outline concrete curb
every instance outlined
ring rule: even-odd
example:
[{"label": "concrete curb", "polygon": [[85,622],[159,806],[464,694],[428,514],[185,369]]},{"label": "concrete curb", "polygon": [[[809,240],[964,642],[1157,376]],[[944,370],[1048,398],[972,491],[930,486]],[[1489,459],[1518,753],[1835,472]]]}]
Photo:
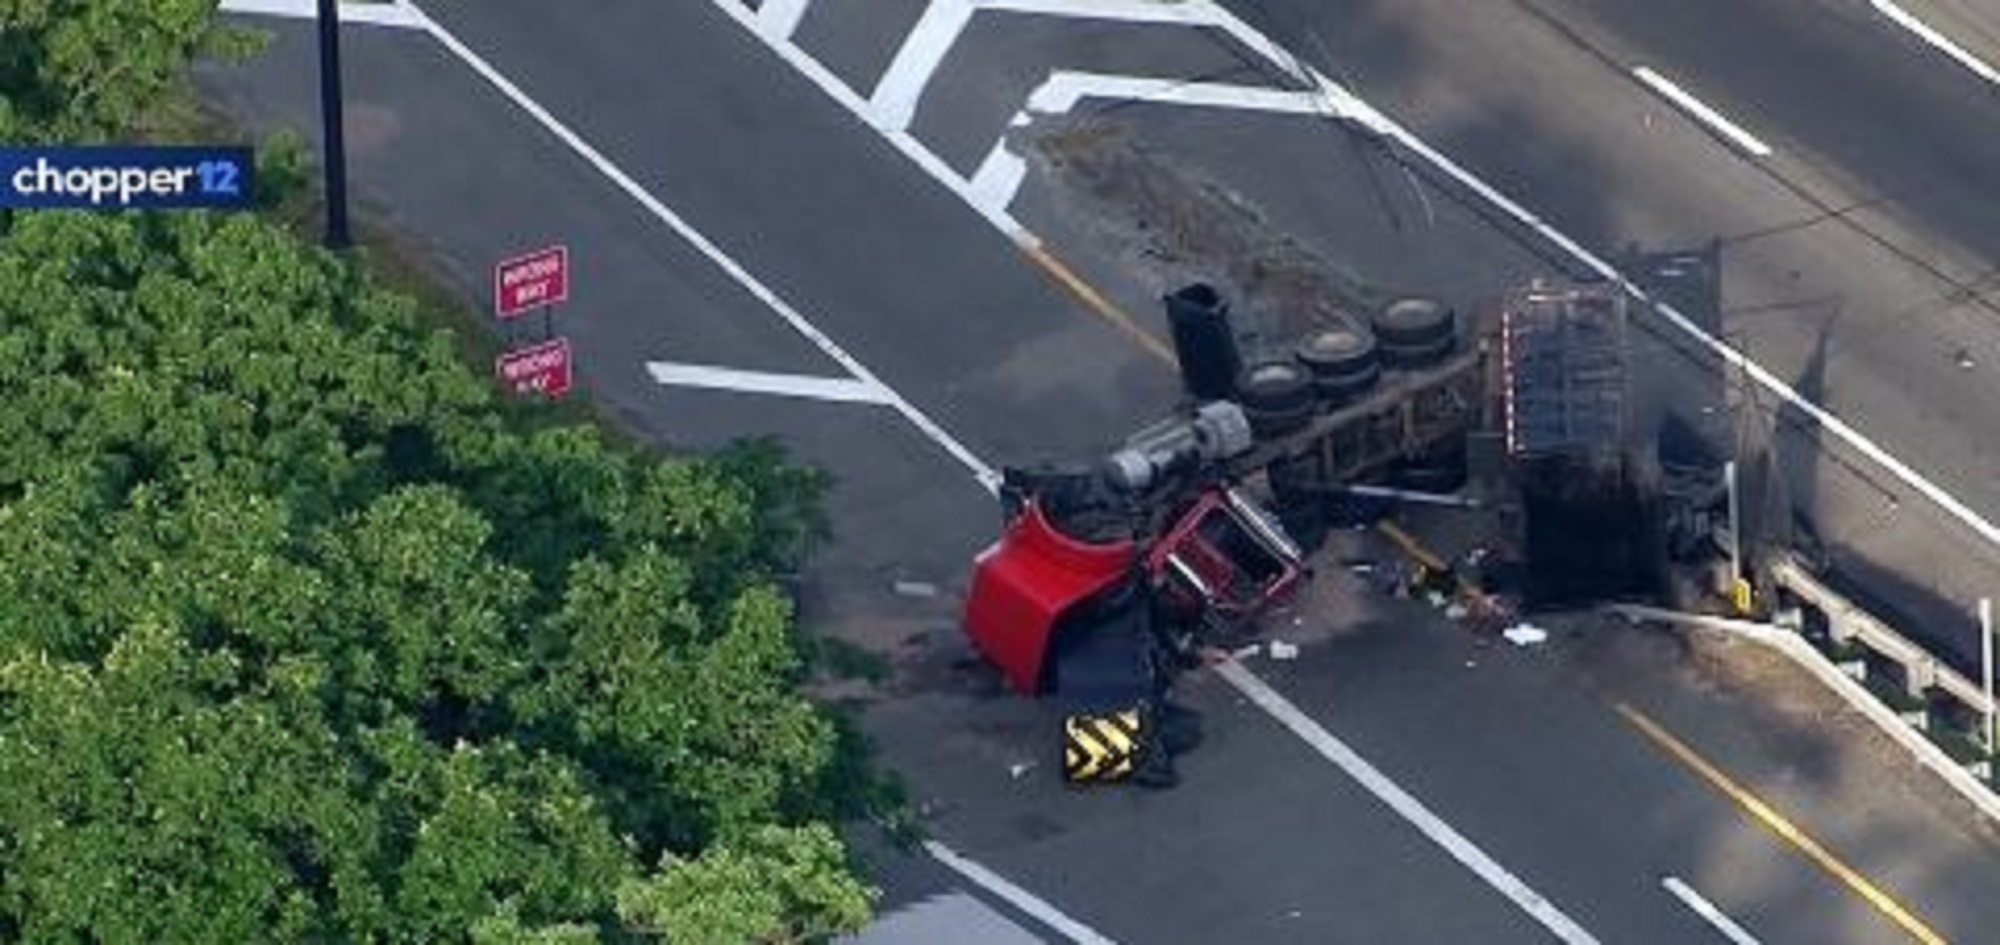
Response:
[{"label": "concrete curb", "polygon": [[1811,675],[1877,726],[1882,732],[1909,751],[1921,765],[1928,768],[1990,820],[2000,824],[2000,795],[1944,752],[1942,748],[1908,724],[1864,686],[1840,671],[1836,665],[1797,633],[1775,625],[1685,613],[1637,605],[1609,605],[1606,610],[1634,622],[1658,622],[1714,632],[1760,644],[1783,655]]}]

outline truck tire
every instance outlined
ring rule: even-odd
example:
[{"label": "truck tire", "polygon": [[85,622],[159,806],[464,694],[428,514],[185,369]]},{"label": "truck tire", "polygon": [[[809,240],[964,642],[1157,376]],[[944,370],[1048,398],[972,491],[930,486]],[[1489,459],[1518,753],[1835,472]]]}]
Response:
[{"label": "truck tire", "polygon": [[1295,355],[1316,377],[1324,375],[1344,376],[1362,373],[1376,364],[1376,344],[1373,336],[1348,328],[1343,327],[1316,330],[1303,338],[1296,344]]},{"label": "truck tire", "polygon": [[1295,356],[1311,373],[1316,397],[1324,404],[1336,406],[1350,402],[1370,390],[1380,378],[1380,367],[1376,343],[1372,335],[1346,328],[1332,328],[1315,331],[1300,341],[1295,350]]},{"label": "truck tire", "polygon": [[1268,438],[1285,435],[1303,427],[1310,420],[1315,407],[1311,377],[1303,366],[1292,360],[1263,360],[1250,364],[1240,375],[1237,382],[1237,397],[1255,437]]},{"label": "truck tire", "polygon": [[1409,298],[1394,301],[1374,314],[1371,322],[1377,342],[1385,350],[1392,346],[1407,349],[1436,344],[1440,339],[1452,337],[1456,334],[1456,313],[1448,306],[1434,299],[1422,298]]}]

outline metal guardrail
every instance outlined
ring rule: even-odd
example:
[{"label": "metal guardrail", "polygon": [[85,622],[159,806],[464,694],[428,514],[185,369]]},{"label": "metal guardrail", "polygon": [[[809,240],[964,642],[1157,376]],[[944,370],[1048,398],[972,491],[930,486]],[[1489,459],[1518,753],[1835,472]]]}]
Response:
[{"label": "metal guardrail", "polygon": [[1827,586],[1788,553],[1778,553],[1769,563],[1769,573],[1776,584],[1826,615],[1830,637],[1839,644],[1857,642],[1870,651],[1902,668],[1906,686],[1911,696],[1925,699],[1934,691],[1942,691],[1981,715],[1994,709],[1981,686],[1935,656],[1920,645]]}]

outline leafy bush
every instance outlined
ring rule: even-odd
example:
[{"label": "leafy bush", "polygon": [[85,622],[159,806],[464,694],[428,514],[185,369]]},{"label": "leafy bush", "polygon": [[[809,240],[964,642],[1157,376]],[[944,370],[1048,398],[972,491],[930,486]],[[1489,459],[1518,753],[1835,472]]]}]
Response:
[{"label": "leafy bush", "polygon": [[189,941],[454,938],[583,940],[604,933],[671,933],[676,941],[789,940],[853,928],[865,919],[869,894],[849,873],[818,792],[837,750],[832,726],[795,692],[800,667],[788,603],[775,587],[824,530],[817,503],[825,482],[766,444],[666,462],[609,447],[590,428],[510,424],[486,383],[457,362],[447,336],[420,333],[412,306],[255,216],[23,213],[0,242],[0,503],[0,938]]}]

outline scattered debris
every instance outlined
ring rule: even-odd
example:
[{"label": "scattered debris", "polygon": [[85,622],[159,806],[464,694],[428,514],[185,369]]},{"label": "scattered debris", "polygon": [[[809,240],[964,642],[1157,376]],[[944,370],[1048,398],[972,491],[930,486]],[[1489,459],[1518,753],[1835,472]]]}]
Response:
[{"label": "scattered debris", "polygon": [[1242,647],[1230,654],[1231,658],[1240,661],[1257,656],[1261,651],[1261,646],[1255,643]]},{"label": "scattered debris", "polygon": [[1518,646],[1525,647],[1545,642],[1549,638],[1546,630],[1524,622],[1510,627],[1503,631],[1502,635],[1511,642]]},{"label": "scattered debris", "polygon": [[1282,661],[1289,661],[1297,658],[1300,651],[1297,645],[1278,640],[1272,640],[1269,645],[1269,655],[1273,660]]},{"label": "scattered debris", "polygon": [[1447,597],[1442,593],[1435,590],[1428,590],[1425,594],[1425,598],[1432,608],[1441,608],[1447,606]]},{"label": "scattered debris", "polygon": [[1009,773],[1012,778],[1017,780],[1024,776],[1026,773],[1036,767],[1036,762],[1030,761],[1012,763],[1009,767]]},{"label": "scattered debris", "polygon": [[1963,369],[1970,369],[1976,366],[1976,362],[1969,349],[1961,347],[1954,352],[1954,358],[1957,366]]},{"label": "scattered debris", "polygon": [[937,586],[933,583],[922,581],[898,580],[892,584],[892,590],[896,595],[907,598],[924,599],[932,599],[937,597],[939,593]]},{"label": "scattered debris", "polygon": [[1464,619],[1468,615],[1468,610],[1464,605],[1457,603],[1453,603],[1445,608],[1445,616],[1450,620],[1456,621]]},{"label": "scattered debris", "polygon": [[1466,669],[1473,669],[1477,667],[1477,664],[1475,660],[1467,659],[1464,664]]},{"label": "scattered debris", "polygon": [[1376,570],[1376,566],[1373,562],[1365,561],[1355,561],[1347,564],[1347,569],[1353,574],[1365,576],[1372,574]]}]

